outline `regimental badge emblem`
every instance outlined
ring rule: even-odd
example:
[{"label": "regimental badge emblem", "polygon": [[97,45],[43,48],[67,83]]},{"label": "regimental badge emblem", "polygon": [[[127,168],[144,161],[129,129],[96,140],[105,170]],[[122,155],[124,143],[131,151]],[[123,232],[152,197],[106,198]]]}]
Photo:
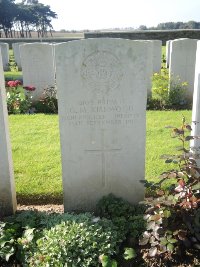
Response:
[{"label": "regimental badge emblem", "polygon": [[122,81],[123,74],[120,61],[115,55],[108,51],[98,51],[91,54],[87,57],[85,59],[82,64],[81,70],[81,74],[83,78],[85,83],[94,90],[102,91],[103,92],[107,92],[110,90],[118,88],[120,85],[121,79]]}]

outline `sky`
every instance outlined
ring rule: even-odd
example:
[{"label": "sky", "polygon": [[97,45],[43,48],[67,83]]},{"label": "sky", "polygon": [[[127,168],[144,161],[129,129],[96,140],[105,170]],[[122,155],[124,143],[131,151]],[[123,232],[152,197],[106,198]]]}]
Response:
[{"label": "sky", "polygon": [[115,28],[126,28],[128,27],[137,28],[141,25],[145,25],[148,27],[157,26],[157,24],[164,22],[175,22],[180,21],[185,22],[192,20],[200,22],[200,0],[40,0],[38,1],[46,5],[50,5],[52,11],[56,12],[58,16],[58,19],[51,21],[55,31],[63,29],[68,30],[93,30]]}]

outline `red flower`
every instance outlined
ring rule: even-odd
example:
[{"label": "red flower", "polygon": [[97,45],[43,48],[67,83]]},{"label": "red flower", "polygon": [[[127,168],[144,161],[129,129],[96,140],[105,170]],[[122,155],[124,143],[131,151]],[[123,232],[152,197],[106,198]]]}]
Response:
[{"label": "red flower", "polygon": [[8,81],[7,84],[7,86],[12,87],[16,87],[16,85],[15,81]]},{"label": "red flower", "polygon": [[19,86],[17,85],[22,85],[22,82],[18,80],[15,80],[16,85]]},{"label": "red flower", "polygon": [[6,85],[6,86],[11,87],[18,87],[16,86],[21,85],[21,82],[18,80],[14,80],[16,81],[8,81]]},{"label": "red flower", "polygon": [[35,91],[36,88],[33,86],[24,86],[23,88],[28,91]]}]

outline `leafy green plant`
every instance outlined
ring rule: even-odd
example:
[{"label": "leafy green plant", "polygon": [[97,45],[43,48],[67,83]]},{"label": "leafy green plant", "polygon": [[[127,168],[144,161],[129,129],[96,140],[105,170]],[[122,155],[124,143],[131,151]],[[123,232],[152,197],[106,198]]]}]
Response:
[{"label": "leafy green plant", "polygon": [[127,261],[128,260],[135,258],[137,256],[136,251],[132,248],[127,248],[126,246],[124,253],[124,257]]},{"label": "leafy green plant", "polygon": [[97,208],[99,215],[107,218],[122,217],[126,217],[126,218],[132,215],[138,215],[143,214],[145,210],[145,206],[143,205],[137,204],[133,205],[131,204],[127,201],[123,199],[112,194],[110,194],[101,198],[97,204]]},{"label": "leafy green plant", "polygon": [[118,235],[113,225],[110,221],[103,219],[105,220],[99,220],[96,224],[92,221],[79,223],[75,222],[71,222],[67,221],[53,227],[49,230],[43,230],[43,237],[37,240],[35,244],[31,243],[29,250],[32,254],[28,261],[30,266],[34,266],[39,264],[41,266],[45,266],[49,265],[58,266],[56,265],[62,266],[66,264],[70,266],[99,266],[99,255],[104,254],[110,256],[114,255],[118,252],[117,249],[117,244],[120,240],[118,239]]},{"label": "leafy green plant", "polygon": [[115,225],[121,229],[121,233],[125,236],[124,237],[128,234],[133,238],[137,239],[145,228],[146,224],[143,218],[145,207],[144,205],[132,205],[127,201],[121,198],[117,197],[112,194],[107,195],[109,196],[105,196],[98,202],[97,207],[98,212],[101,217],[104,217],[110,219]]},{"label": "leafy green plant", "polygon": [[34,104],[34,106],[36,110],[36,112],[41,113],[50,113],[57,114],[58,112],[58,106],[57,95],[57,91],[55,87],[53,86],[48,86],[50,87],[45,88],[41,100]]},{"label": "leafy green plant", "polygon": [[[50,214],[35,212],[31,212],[24,212],[11,217],[4,222],[1,223],[0,240],[0,263],[4,261],[10,262],[14,259],[24,266],[82,266],[101,266],[101,259],[105,261],[103,266],[109,266],[113,267],[117,266],[115,260],[111,258],[119,252],[119,247],[122,241],[121,236],[118,232],[118,230],[111,220],[94,217],[92,214],[88,213],[78,215],[65,213],[66,214]],[[99,257],[104,254],[103,258]]]},{"label": "leafy green plant", "polygon": [[[182,124],[180,128],[169,126],[166,128],[172,128],[171,137],[180,139],[181,145],[176,149],[180,152],[174,155],[161,155],[167,164],[173,163],[176,164],[177,168],[165,172],[161,174],[159,182],[151,185],[152,190],[155,192],[155,197],[148,198],[145,203],[149,206],[146,212],[145,218],[147,222],[147,227],[140,240],[139,244],[146,247],[148,251],[148,256],[153,257],[162,254],[166,252],[171,254],[176,252],[183,253],[182,245],[186,248],[200,249],[199,221],[200,207],[200,175],[200,169],[197,165],[196,160],[197,155],[189,150],[189,146],[186,145],[189,140],[196,138],[190,135],[186,135],[187,131],[191,131],[191,126],[185,122],[185,118],[183,116]],[[172,183],[170,186],[164,189],[163,185],[167,183],[170,179]]]},{"label": "leafy green plant", "polygon": [[162,63],[166,63],[166,55],[162,54]]},{"label": "leafy green plant", "polygon": [[154,109],[182,109],[186,107],[187,107],[188,103],[187,102],[186,95],[187,83],[185,82],[181,82],[179,78],[175,77],[171,76],[169,80],[169,75],[168,70],[163,68],[160,73],[154,73],[153,77],[152,78],[152,96],[148,98],[148,107]]},{"label": "leafy green plant", "polygon": [[0,259],[2,259],[8,262],[10,258],[16,251],[15,242],[16,237],[17,239],[17,235],[18,225],[16,224],[9,224],[1,222],[0,223]]},{"label": "leafy green plant", "polygon": [[[112,194],[108,194],[110,195],[105,196],[98,202],[97,207],[98,214],[102,217],[105,217],[113,222],[120,236],[123,241],[123,246],[121,246],[120,253],[118,256],[118,262],[134,261],[137,257],[135,249],[138,247],[138,240],[139,238],[146,228],[146,222],[143,217],[146,208],[145,205],[141,204],[132,205],[127,201],[121,198],[117,197]],[[137,264],[137,262],[134,263]]]},{"label": "leafy green plant", "polygon": [[[14,80],[16,81],[8,81],[6,84],[7,105],[8,112],[9,114],[13,114],[28,113],[31,106],[31,101],[32,95],[31,97],[31,92],[35,90],[35,87],[29,86],[22,87],[22,85],[20,81],[18,80]],[[26,90],[26,94],[25,92]]]},{"label": "leafy green plant", "polygon": [[117,262],[109,257],[110,256],[104,255],[100,255],[99,259],[101,264],[102,264],[102,267],[117,267]]}]

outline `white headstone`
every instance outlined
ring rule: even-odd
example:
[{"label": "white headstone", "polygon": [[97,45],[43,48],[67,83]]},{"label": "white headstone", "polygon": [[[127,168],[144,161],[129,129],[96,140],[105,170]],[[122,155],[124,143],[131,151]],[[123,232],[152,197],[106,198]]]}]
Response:
[{"label": "white headstone", "polygon": [[149,63],[148,59],[152,60],[151,47],[150,42],[146,42],[106,38],[97,38],[70,42],[55,46],[56,80],[58,91],[59,116],[61,141],[64,200],[65,211],[72,210],[93,210],[97,201],[103,196],[112,193],[129,201],[134,204],[144,198],[144,188],[140,181],[144,179],[145,171],[145,137],[147,86],[148,80],[147,76]]},{"label": "white headstone", "polygon": [[[160,72],[161,70],[161,65],[162,47],[162,41],[158,40],[146,40],[150,43],[149,45],[149,49],[151,49],[151,54],[150,52],[151,57],[148,59],[147,60],[149,64],[147,68],[148,70],[147,76],[148,78],[147,88],[147,92],[148,96],[151,96],[152,92],[152,77],[155,72]],[[144,40],[140,41],[143,42],[144,42]],[[141,40],[136,40],[139,41]]]},{"label": "white headstone", "polygon": [[11,151],[11,147],[9,137],[8,122],[8,118],[6,102],[4,79],[2,63],[1,50],[0,53],[0,152],[1,150],[0,157],[0,218],[3,216],[10,215],[14,213],[16,209],[16,195],[14,181],[13,169]]},{"label": "white headstone", "polygon": [[152,40],[153,44],[153,72],[159,73],[161,70],[162,53],[162,41],[160,40]]},{"label": "white headstone", "polygon": [[166,43],[166,68],[170,67],[169,66],[170,59],[171,45],[172,40],[168,40]]},{"label": "white headstone", "polygon": [[18,43],[12,43],[12,47],[15,60],[16,63],[18,67],[18,70],[22,70],[21,61],[20,51],[19,46],[27,43],[21,42]]},{"label": "white headstone", "polygon": [[[192,118],[192,136],[200,136],[200,41],[198,41],[197,43],[196,62],[195,73],[194,90],[193,99]],[[193,149],[193,152],[196,154],[200,153],[200,139],[195,139],[191,141],[191,144],[190,144]],[[200,168],[200,162],[198,159],[197,163],[198,162]]]},{"label": "white headstone", "polygon": [[141,43],[148,42],[149,45],[148,46],[150,51],[149,56],[147,60],[148,67],[146,68],[147,70],[146,76],[147,84],[147,96],[149,96],[150,97],[152,93],[152,78],[154,71],[153,73],[154,57],[154,45],[153,40],[135,40],[138,42],[143,42]]},{"label": "white headstone", "polygon": [[[152,92],[152,77],[155,72],[160,72],[161,70],[161,63],[162,45],[162,41],[158,40],[148,40],[150,49],[151,49],[151,58],[148,59],[151,59],[146,61],[149,61],[149,65],[147,69],[148,69],[147,77],[149,78],[148,81],[149,81],[147,84],[147,92],[148,96],[151,96]],[[144,42],[144,41],[145,40],[141,41]]]},{"label": "white headstone", "polygon": [[44,97],[43,93],[45,88],[55,86],[55,73],[53,53],[53,45],[45,43],[34,43],[21,45],[20,44],[21,61],[23,73],[23,86],[33,86],[37,88],[33,93],[33,101],[37,101]]},{"label": "white headstone", "polygon": [[173,78],[179,77],[181,82],[187,82],[188,86],[187,97],[192,100],[193,97],[194,83],[195,68],[196,54],[197,40],[193,39],[190,39],[185,38],[181,39],[177,39],[172,41],[171,44],[170,63],[169,70],[170,78],[175,77]]},{"label": "white headstone", "polygon": [[2,58],[3,66],[4,71],[8,71],[9,69],[9,45],[8,43],[4,43],[0,42],[0,46]]}]

